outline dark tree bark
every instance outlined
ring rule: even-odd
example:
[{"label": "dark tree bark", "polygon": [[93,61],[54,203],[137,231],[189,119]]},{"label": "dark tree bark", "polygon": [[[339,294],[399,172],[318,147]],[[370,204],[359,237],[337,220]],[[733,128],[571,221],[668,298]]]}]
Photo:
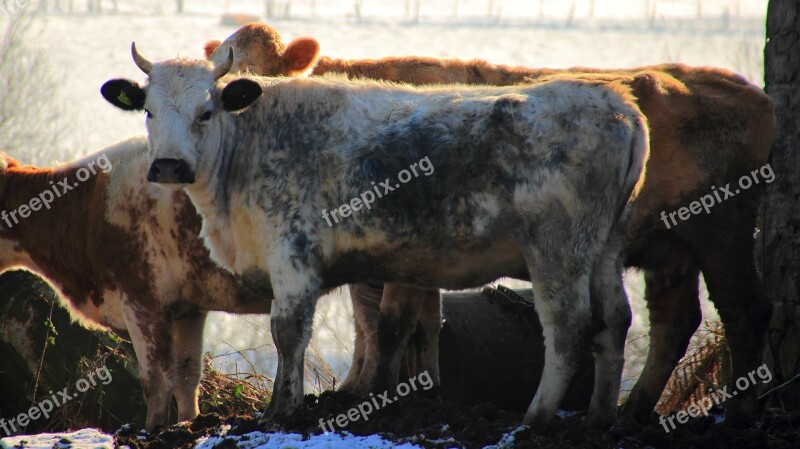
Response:
[{"label": "dark tree bark", "polygon": [[[771,0],[768,7],[767,24],[767,43],[765,49],[765,77],[766,91],[775,103],[777,123],[771,158],[771,165],[776,175],[776,180],[767,186],[762,212],[763,247],[760,255],[766,292],[773,305],[766,358],[776,379],[771,385],[781,385],[795,378],[800,371],[800,308],[798,303],[800,283],[800,3],[796,0]],[[770,396],[770,403],[793,410],[800,410],[800,380],[796,379]]]}]

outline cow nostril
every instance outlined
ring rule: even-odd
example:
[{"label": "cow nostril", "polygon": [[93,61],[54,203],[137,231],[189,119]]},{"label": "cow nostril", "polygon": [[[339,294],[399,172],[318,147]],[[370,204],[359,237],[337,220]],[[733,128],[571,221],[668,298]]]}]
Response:
[{"label": "cow nostril", "polygon": [[187,166],[184,164],[179,163],[175,168],[174,171],[176,175],[181,176],[185,175],[186,173]]},{"label": "cow nostril", "polygon": [[158,166],[158,162],[157,161],[152,164],[151,165],[148,171],[147,176],[147,180],[150,182],[157,182],[158,180],[158,175],[160,175],[161,171]]}]

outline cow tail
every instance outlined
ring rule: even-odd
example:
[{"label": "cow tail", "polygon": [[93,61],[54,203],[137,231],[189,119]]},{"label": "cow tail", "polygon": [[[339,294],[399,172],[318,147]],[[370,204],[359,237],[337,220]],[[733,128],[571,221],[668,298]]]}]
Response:
[{"label": "cow tail", "polygon": [[636,106],[632,105],[635,112],[632,116],[632,132],[627,170],[623,179],[622,188],[623,195],[620,199],[620,204],[618,210],[618,218],[621,216],[627,206],[636,199],[645,181],[645,166],[649,156],[649,132],[646,119]]}]

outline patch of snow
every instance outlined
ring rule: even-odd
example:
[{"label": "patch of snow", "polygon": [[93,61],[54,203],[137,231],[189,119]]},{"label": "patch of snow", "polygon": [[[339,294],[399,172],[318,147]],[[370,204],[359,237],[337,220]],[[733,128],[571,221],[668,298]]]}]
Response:
[{"label": "patch of snow", "polygon": [[[311,436],[307,438],[298,433],[274,433],[252,432],[244,435],[224,436],[225,428],[222,436],[202,437],[197,443],[194,449],[211,449],[226,440],[235,444],[239,449],[276,449],[280,448],[303,449],[381,449],[397,448],[406,449],[421,449],[416,445],[408,443],[399,444],[385,439],[378,435],[358,436],[347,433],[330,433]],[[0,449],[111,449],[115,448],[113,437],[96,429],[83,429],[72,433],[50,433],[9,437],[0,439]]]},{"label": "patch of snow", "polygon": [[[457,448],[462,447],[457,440],[455,440],[452,436],[445,439],[434,439],[432,440],[424,439],[427,443],[438,446],[442,446],[447,445],[444,447],[453,448]],[[413,442],[417,440],[412,439]]]},{"label": "patch of snow", "polygon": [[574,411],[558,410],[556,414],[559,418],[564,419],[575,415],[581,412],[575,411]]},{"label": "patch of snow", "polygon": [[510,432],[509,433],[505,433],[501,439],[497,444],[485,446],[484,449],[509,449],[515,447],[515,442],[516,434],[523,431],[527,430],[528,426],[524,425],[520,425]]},{"label": "patch of snow", "polygon": [[237,448],[244,449],[277,449],[281,448],[302,449],[380,449],[387,448],[418,449],[419,446],[407,443],[398,444],[376,435],[362,436],[357,436],[347,433],[331,433],[315,435],[304,438],[302,434],[292,433],[287,434],[281,433],[265,433],[256,431],[244,435],[219,437],[215,436],[200,439],[194,449],[211,449],[226,440],[235,443]]},{"label": "patch of snow", "polygon": [[15,449],[19,448],[32,449],[114,449],[114,443],[113,437],[93,428],[88,428],[69,433],[46,433],[35,435],[27,435],[8,437],[0,439],[0,449]]}]

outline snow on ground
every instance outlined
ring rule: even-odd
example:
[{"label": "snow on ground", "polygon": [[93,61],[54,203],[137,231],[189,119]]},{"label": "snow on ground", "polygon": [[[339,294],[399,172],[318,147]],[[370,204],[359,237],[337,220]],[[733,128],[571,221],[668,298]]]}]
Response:
[{"label": "snow on ground", "polygon": [[[351,434],[330,433],[310,436],[306,438],[299,434],[251,432],[244,435],[230,436],[214,436],[202,439],[197,442],[196,449],[211,449],[226,440],[224,447],[232,447],[231,442],[241,449],[281,449],[285,448],[302,449],[383,449],[389,448],[416,449],[420,447],[409,443],[397,444],[376,435],[364,436],[355,436]],[[0,439],[0,449],[114,449],[114,438],[95,429],[83,429],[70,433],[45,434],[11,437]]]},{"label": "snow on ground", "polygon": [[[383,449],[388,448],[415,449],[420,447],[409,443],[398,444],[385,439],[377,435],[357,436],[350,434],[329,433],[316,435],[312,435],[306,439],[301,435],[294,433],[274,433],[253,432],[238,436],[217,436],[199,440],[194,449],[212,449],[224,441],[235,442],[238,449],[281,449],[285,448],[300,449]],[[222,447],[230,447],[228,444]]]},{"label": "snow on ground", "polygon": [[9,437],[0,439],[0,449],[69,449],[114,449],[114,440],[112,436],[103,433],[95,429],[88,428],[69,433],[47,433],[36,435],[32,435]]}]

